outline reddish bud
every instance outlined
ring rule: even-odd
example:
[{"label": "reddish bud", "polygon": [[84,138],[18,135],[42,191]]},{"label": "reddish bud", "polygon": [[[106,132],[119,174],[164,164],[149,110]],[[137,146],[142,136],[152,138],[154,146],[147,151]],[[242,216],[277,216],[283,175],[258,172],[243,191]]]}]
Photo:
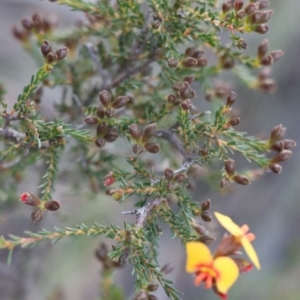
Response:
[{"label": "reddish bud", "polygon": [[132,139],[136,140],[140,139],[142,133],[140,129],[137,124],[131,124],[128,128],[129,133]]},{"label": "reddish bud", "polygon": [[179,92],[180,94],[181,99],[183,100],[193,98],[194,95],[195,97],[195,94],[193,90],[191,88],[188,82],[186,81],[185,80],[182,84],[182,86]]},{"label": "reddish bud", "polygon": [[269,169],[275,174],[280,174],[282,171],[282,166],[278,164],[271,164],[270,166],[269,164]]},{"label": "reddish bud", "polygon": [[234,9],[237,11],[241,10],[244,4],[244,1],[242,0],[236,0],[234,3]]},{"label": "reddish bud", "polygon": [[271,93],[275,91],[277,86],[276,87],[276,83],[273,79],[269,78],[267,78],[259,82],[259,89],[263,91],[264,92],[266,92]]},{"label": "reddish bud", "polygon": [[168,66],[171,68],[176,68],[178,66],[179,62],[177,59],[173,58],[169,58],[168,61]]},{"label": "reddish bud", "polygon": [[222,4],[222,9],[223,13],[226,13],[232,9],[232,6],[231,1],[227,1]]},{"label": "reddish bud", "polygon": [[245,9],[245,13],[250,16],[254,14],[257,9],[257,6],[255,4],[251,3],[252,4],[247,5]]},{"label": "reddish bud", "polygon": [[167,98],[168,103],[173,104],[176,102],[176,96],[173,94],[169,94]]},{"label": "reddish bud", "polygon": [[259,2],[259,9],[264,9],[268,7],[269,5],[269,1],[265,0],[263,0]]},{"label": "reddish bud", "polygon": [[108,107],[110,103],[111,99],[111,97],[109,93],[107,92],[109,91],[104,90],[100,92],[99,93],[99,100],[102,104],[104,107]]},{"label": "reddish bud", "polygon": [[282,139],[286,133],[286,128],[281,125],[283,124],[278,124],[280,125],[275,126],[272,130],[270,134],[269,141],[271,143],[273,143],[277,141]]},{"label": "reddish bud", "polygon": [[103,138],[99,138],[95,140],[95,144],[97,147],[102,148],[105,146],[105,140]]},{"label": "reddish bud", "polygon": [[193,57],[193,56],[195,52],[195,48],[194,47],[190,47],[186,49],[185,54],[186,57]]},{"label": "reddish bud", "polygon": [[231,176],[235,173],[235,161],[231,159],[229,159],[225,161],[225,169],[228,175]]},{"label": "reddish bud", "polygon": [[43,212],[40,210],[34,210],[36,211],[32,212],[31,216],[31,220],[35,223],[41,221],[43,217]]},{"label": "reddish bud", "polygon": [[108,128],[107,123],[105,122],[100,123],[97,127],[97,137],[102,137],[107,134]]},{"label": "reddish bud", "polygon": [[171,169],[167,168],[166,168],[164,172],[164,174],[165,178],[169,181],[173,180],[174,174],[174,173]]},{"label": "reddish bud", "polygon": [[207,66],[208,63],[207,59],[203,58],[197,61],[197,67],[198,67],[202,68]]},{"label": "reddish bud", "polygon": [[174,180],[175,181],[178,183],[180,183],[184,182],[187,178],[185,174],[181,173],[175,175]]},{"label": "reddish bud", "polygon": [[229,107],[233,105],[236,100],[237,96],[237,94],[235,92],[231,91],[229,95],[228,94],[227,99],[226,106],[230,106]]},{"label": "reddish bud", "polygon": [[23,19],[21,22],[23,27],[27,30],[30,31],[32,29],[33,25],[33,24],[30,20],[26,19]]},{"label": "reddish bud", "polygon": [[129,100],[129,98],[125,96],[119,96],[113,101],[112,106],[115,110],[116,109],[122,108]]},{"label": "reddish bud", "polygon": [[182,62],[182,65],[187,68],[193,67],[197,66],[197,60],[195,58],[191,57],[186,57],[188,58],[184,58]]},{"label": "reddish bud", "polygon": [[132,147],[133,152],[137,155],[143,152],[144,150],[143,146],[139,144],[137,144],[133,145],[133,149]]},{"label": "reddish bud", "polygon": [[110,172],[105,176],[105,180],[103,182],[104,186],[108,186],[113,184],[115,181],[115,177],[113,173],[114,172]]},{"label": "reddish bud", "polygon": [[103,119],[105,115],[105,109],[103,107],[99,107],[96,112],[97,116],[101,119]]},{"label": "reddish bud", "polygon": [[276,163],[283,162],[289,159],[291,156],[293,152],[290,150],[283,150],[276,155],[276,156],[271,159],[271,163]]},{"label": "reddish bud", "polygon": [[175,82],[172,87],[174,89],[172,90],[179,91],[181,89],[182,85],[182,83],[180,82]]},{"label": "reddish bud", "polygon": [[235,126],[239,124],[240,122],[240,118],[237,117],[232,119],[228,122],[229,127],[230,126]]},{"label": "reddish bud", "polygon": [[197,60],[197,61],[201,59],[204,54],[204,51],[198,50],[196,51],[195,51],[193,55],[191,56]]},{"label": "reddish bud", "polygon": [[45,58],[46,63],[51,64],[52,64],[57,61],[57,56],[55,52],[51,52],[47,54]]},{"label": "reddish bud", "polygon": [[286,139],[284,140],[283,141],[284,145],[284,149],[290,149],[296,147],[297,145],[296,141],[290,139]]},{"label": "reddish bud", "polygon": [[258,47],[258,51],[257,54],[259,58],[260,58],[264,57],[267,53],[269,49],[269,41],[266,39],[264,40],[260,43]]},{"label": "reddish bud", "polygon": [[260,62],[262,64],[260,65],[267,66],[271,65],[274,61],[271,55],[266,55],[268,56],[263,57]]},{"label": "reddish bud", "polygon": [[22,202],[28,205],[33,206],[39,206],[41,202],[40,198],[34,194],[29,192],[24,192],[26,193],[21,194],[20,199]]},{"label": "reddish bud", "polygon": [[210,222],[212,221],[212,217],[211,213],[207,211],[205,211],[201,212],[201,215],[200,215],[203,221],[206,222]]},{"label": "reddish bud", "polygon": [[269,11],[263,11],[261,16],[261,20],[259,20],[263,23],[267,23],[270,19],[273,13],[273,11],[271,10],[267,10]]},{"label": "reddish bud", "polygon": [[110,143],[113,142],[118,139],[119,135],[115,132],[114,131],[110,131],[103,137],[105,140],[105,141]]},{"label": "reddish bud", "polygon": [[174,270],[174,266],[172,264],[168,263],[162,267],[160,271],[162,273],[166,275],[170,273]]},{"label": "reddish bud", "polygon": [[96,117],[92,116],[89,116],[85,118],[84,121],[86,124],[90,125],[94,125],[98,124],[98,119]]},{"label": "reddish bud", "polygon": [[51,200],[44,203],[44,208],[47,210],[51,211],[55,211],[59,209],[60,207],[60,206],[59,202],[58,202],[54,200]]},{"label": "reddish bud", "polygon": [[241,185],[248,185],[250,184],[250,180],[244,175],[234,175],[232,179],[237,183]]},{"label": "reddish bud", "polygon": [[189,75],[185,77],[184,77],[183,81],[185,81],[189,83],[190,84],[195,81],[195,76],[196,75],[192,74],[190,75]]},{"label": "reddish bud", "polygon": [[255,29],[254,31],[260,34],[264,34],[268,32],[269,28],[267,25],[263,24],[262,25],[258,25]]},{"label": "reddish bud", "polygon": [[156,291],[158,289],[159,285],[159,284],[154,283],[150,283],[147,287],[147,291],[152,292]]},{"label": "reddish bud", "polygon": [[115,116],[116,112],[114,108],[107,108],[105,111],[105,115],[109,118],[111,118]]},{"label": "reddish bud", "polygon": [[210,209],[211,205],[211,201],[208,199],[204,201],[203,201],[200,206],[202,211],[206,211]]},{"label": "reddish bud", "polygon": [[257,24],[261,23],[262,13],[263,12],[257,11],[252,15],[251,20],[251,22],[255,24]]},{"label": "reddish bud", "polygon": [[153,123],[148,125],[144,128],[142,136],[141,140],[143,144],[144,143],[149,140],[149,139],[155,135],[156,131],[156,123]]},{"label": "reddish bud", "polygon": [[186,111],[190,110],[191,106],[192,108],[192,103],[190,99],[185,99],[187,100],[184,100],[181,104],[182,109]]},{"label": "reddish bud", "polygon": [[272,57],[273,61],[274,62],[278,61],[284,54],[284,52],[280,50],[275,50],[277,51],[272,51],[269,55]]},{"label": "reddish bud", "polygon": [[63,47],[59,49],[55,52],[57,56],[57,61],[60,61],[64,59],[67,55],[69,50],[67,49],[69,48]]},{"label": "reddish bud", "polygon": [[157,153],[160,151],[160,145],[156,143],[155,143],[148,142],[144,144],[144,146],[145,150],[146,150],[150,153],[156,154]]},{"label": "reddish bud", "polygon": [[284,149],[284,142],[282,141],[277,141],[276,143],[272,144],[272,146],[270,147],[272,150],[280,152],[281,151]]}]

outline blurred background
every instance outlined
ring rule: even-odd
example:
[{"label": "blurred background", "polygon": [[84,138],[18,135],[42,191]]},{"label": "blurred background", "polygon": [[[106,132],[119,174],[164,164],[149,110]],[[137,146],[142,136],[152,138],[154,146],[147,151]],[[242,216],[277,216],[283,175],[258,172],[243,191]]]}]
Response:
[{"label": "blurred background", "polygon": [[[240,225],[247,223],[257,237],[254,244],[261,261],[262,270],[251,272],[241,276],[230,291],[230,300],[259,300],[300,300],[299,280],[300,276],[300,147],[294,149],[293,157],[283,164],[283,172],[279,175],[268,173],[248,186],[238,188],[232,193],[222,194],[203,183],[198,183],[194,198],[199,200],[212,199],[212,210],[229,215]],[[54,245],[44,243],[32,249],[16,249],[13,254],[12,264],[9,268],[6,263],[7,253],[0,252],[0,300],[7,300],[82,300],[98,300],[101,265],[96,259],[94,253],[102,238],[97,238],[79,238],[75,244],[66,239]],[[300,0],[270,0],[271,7],[275,12],[269,23],[270,32],[266,35],[253,34],[245,37],[249,47],[246,52],[255,54],[258,44],[265,38],[269,38],[271,50],[282,49],[286,55],[272,67],[272,77],[277,80],[278,88],[274,94],[268,94],[249,90],[231,77],[230,81],[238,95],[237,106],[240,112],[241,122],[237,129],[258,136],[267,136],[273,127],[281,123],[287,128],[287,138],[300,142],[300,100],[300,36],[298,22],[300,18]],[[132,209],[132,202],[121,206],[103,194],[92,195],[88,188],[82,188],[79,197],[75,187],[69,185],[67,178],[62,177],[56,186],[55,197],[63,203],[59,214],[48,214],[41,223],[33,224],[30,219],[31,208],[23,205],[0,205],[0,235],[14,234],[23,235],[26,230],[37,231],[43,228],[51,229],[55,226],[73,226],[82,222],[91,224],[95,221],[105,224],[115,223],[121,225],[124,219],[134,221],[133,217],[120,215],[121,210]],[[13,103],[38,67],[33,59],[22,48],[21,44],[13,37],[11,30],[14,25],[19,25],[22,19],[30,16],[35,11],[56,19],[62,28],[73,26],[75,21],[85,19],[81,13],[71,12],[68,8],[56,5],[47,1],[27,0],[0,0],[0,81],[7,90],[6,100]],[[169,234],[162,236],[160,259],[162,265],[168,262],[175,264],[175,269],[169,276],[175,283],[176,288],[184,293],[183,300],[205,299],[218,299],[212,292],[201,287],[195,287],[191,275],[185,273],[185,256],[178,240],[169,240]],[[25,191],[34,191],[42,173],[38,164],[28,169],[28,176],[23,180],[18,188],[18,194]],[[125,289],[128,299],[132,298],[134,291],[130,265],[115,273],[116,282]],[[197,100],[197,105],[202,111],[210,108],[200,91]],[[55,91],[49,91],[48,96],[50,105],[55,97]],[[168,299],[160,289],[156,294],[160,300]],[[220,229],[219,236],[224,233]],[[12,201],[19,202],[18,198]]]}]

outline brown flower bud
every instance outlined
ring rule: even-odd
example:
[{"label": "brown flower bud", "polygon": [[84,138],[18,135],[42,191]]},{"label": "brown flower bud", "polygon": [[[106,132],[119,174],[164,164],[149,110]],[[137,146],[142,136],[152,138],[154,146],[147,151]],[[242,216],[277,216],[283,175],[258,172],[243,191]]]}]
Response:
[{"label": "brown flower bud", "polygon": [[30,20],[26,19],[23,19],[21,22],[23,27],[27,30],[30,31],[32,29],[33,25],[33,24]]},{"label": "brown flower bud", "polygon": [[104,122],[100,123],[97,127],[97,137],[102,137],[106,135],[108,130],[108,127],[106,122]]},{"label": "brown flower bud", "polygon": [[12,31],[15,38],[23,42],[27,41],[29,37],[29,36],[28,32],[19,30],[18,28],[14,27],[13,27]]},{"label": "brown flower bud", "polygon": [[140,128],[139,128],[137,124],[131,124],[128,128],[129,133],[131,138],[135,140],[141,139],[140,138],[142,133]]},{"label": "brown flower bud", "polygon": [[269,28],[267,25],[263,24],[261,25],[259,25],[255,27],[254,31],[260,34],[264,34],[268,32]]},{"label": "brown flower bud", "polygon": [[234,175],[232,179],[237,183],[241,185],[248,185],[250,184],[250,180],[244,175]]},{"label": "brown flower bud", "polygon": [[66,57],[69,50],[67,49],[69,48],[63,47],[59,49],[55,52],[57,56],[57,61],[61,61],[62,60]]},{"label": "brown flower bud", "polygon": [[186,111],[190,110],[191,106],[192,108],[192,103],[190,99],[185,99],[187,100],[184,100],[181,104],[182,109]]},{"label": "brown flower bud", "polygon": [[160,300],[154,295],[151,294],[148,296],[148,300]]},{"label": "brown flower bud", "polygon": [[38,209],[39,210],[34,210],[36,211],[32,212],[31,216],[31,220],[35,223],[41,221],[43,217],[43,213],[42,211]]},{"label": "brown flower bud", "polygon": [[261,65],[266,66],[267,66],[271,65],[274,61],[272,56],[270,55],[268,55],[264,57],[260,60]]},{"label": "brown flower bud", "polygon": [[275,151],[278,151],[279,152],[283,150],[284,148],[284,142],[282,141],[278,141],[274,143],[273,143],[270,148]]},{"label": "brown flower bud", "polygon": [[42,19],[39,13],[37,12],[35,12],[32,16],[32,20],[34,25],[37,29],[41,29],[41,27],[43,23]]},{"label": "brown flower bud", "polygon": [[152,292],[156,291],[158,289],[159,285],[160,284],[154,283],[150,283],[147,287],[147,291]]},{"label": "brown flower bud", "polygon": [[201,236],[204,235],[208,235],[209,233],[208,229],[203,225],[201,224],[193,224],[191,225],[194,230]]},{"label": "brown flower bud", "polygon": [[98,108],[96,112],[97,116],[101,119],[103,119],[105,115],[105,109],[102,107],[98,107]]},{"label": "brown flower bud", "polygon": [[267,67],[266,67],[264,68],[263,68],[259,71],[258,78],[261,81],[268,79],[268,77],[269,77],[271,73],[271,69]]},{"label": "brown flower bud", "polygon": [[229,107],[233,105],[236,100],[237,96],[237,94],[235,92],[231,91],[229,95],[227,97],[226,106],[230,106]]},{"label": "brown flower bud", "polygon": [[182,83],[180,82],[175,82],[172,87],[174,89],[172,90],[179,91],[181,89],[182,85]]},{"label": "brown flower bud", "polygon": [[176,102],[176,96],[173,94],[169,94],[167,98],[168,103],[173,104]]},{"label": "brown flower bud", "polygon": [[275,50],[277,51],[272,51],[269,55],[272,57],[273,61],[274,62],[278,61],[284,54],[284,52],[280,50]]},{"label": "brown flower bud", "polygon": [[235,126],[239,124],[240,122],[240,118],[236,117],[237,118],[232,118],[228,123],[229,126]]},{"label": "brown flower bud", "polygon": [[193,56],[195,52],[195,48],[194,47],[190,47],[186,49],[185,54],[186,57],[193,57]]},{"label": "brown flower bud", "polygon": [[193,55],[191,56],[197,60],[200,60],[202,57],[204,53],[204,51],[198,50],[196,51],[195,51]]},{"label": "brown flower bud", "polygon": [[270,134],[269,141],[270,144],[282,139],[286,133],[286,128],[281,125],[283,124],[278,124],[280,125],[275,126],[272,130]]},{"label": "brown flower bud", "polygon": [[135,295],[134,300],[148,300],[148,293],[146,291],[142,290],[140,291]]},{"label": "brown flower bud", "polygon": [[98,119],[96,117],[92,116],[89,116],[85,118],[84,121],[86,124],[90,125],[94,125],[98,124]]},{"label": "brown flower bud", "polygon": [[55,52],[50,52],[46,55],[45,59],[46,63],[51,64],[52,64],[57,61],[57,56]]},{"label": "brown flower bud", "polygon": [[162,267],[160,271],[161,273],[166,275],[170,273],[174,270],[174,266],[172,264],[168,263],[166,264]]},{"label": "brown flower bud", "polygon": [[195,81],[195,75],[193,74],[189,75],[186,75],[188,76],[184,77],[183,81],[185,81],[189,83],[190,84]]},{"label": "brown flower bud", "polygon": [[280,174],[282,171],[282,166],[278,164],[271,164],[270,163],[269,168],[272,172],[276,174]]},{"label": "brown flower bud", "polygon": [[99,100],[102,104],[105,107],[109,107],[110,101],[111,101],[111,97],[109,93],[107,92],[109,91],[104,90],[100,92],[99,93]]},{"label": "brown flower bud", "polygon": [[150,153],[156,154],[157,153],[160,151],[160,145],[156,143],[146,142],[144,145],[145,150],[149,152]]},{"label": "brown flower bud", "polygon": [[290,139],[286,139],[284,140],[283,141],[284,145],[284,149],[290,149],[296,147],[297,145],[296,141]]},{"label": "brown flower bud", "polygon": [[225,169],[228,175],[231,176],[235,173],[235,161],[231,159],[229,159],[225,161]]},{"label": "brown flower bud", "polygon": [[227,56],[224,56],[221,58],[221,62],[223,69],[230,69],[234,67],[235,63],[233,59],[231,57]]},{"label": "brown flower bud", "polygon": [[154,20],[151,25],[152,28],[155,29],[159,29],[159,28],[161,25],[161,21],[159,20]]},{"label": "brown flower bud", "polygon": [[237,47],[240,49],[247,49],[248,47],[248,46],[247,42],[243,39],[239,39],[238,44],[237,42]]},{"label": "brown flower bud", "polygon": [[204,201],[203,201],[200,206],[202,211],[206,211],[210,209],[211,205],[211,201],[208,199]]},{"label": "brown flower bud", "polygon": [[198,241],[206,245],[208,245],[212,243],[214,240],[215,242],[215,238],[214,238],[209,235],[204,235],[200,237],[197,241]]},{"label": "brown flower bud", "polygon": [[115,132],[114,131],[110,131],[103,137],[105,140],[105,141],[110,143],[113,142],[118,139],[119,135]]},{"label": "brown flower bud", "polygon": [[192,94],[192,90],[188,82],[186,81],[185,80],[182,84],[182,86],[179,92],[180,94],[181,99],[183,100],[191,98]]},{"label": "brown flower bud", "polygon": [[169,58],[168,61],[168,66],[171,68],[176,68],[178,66],[179,62],[177,59],[173,58]]},{"label": "brown flower bud", "polygon": [[232,6],[231,1],[227,1],[222,4],[222,9],[223,13],[226,13],[232,9]]},{"label": "brown flower bud", "polygon": [[144,143],[147,141],[156,134],[156,123],[153,123],[148,125],[144,128],[142,136],[141,140],[143,144]]},{"label": "brown flower bud", "polygon": [[254,14],[257,9],[256,5],[252,3],[248,5],[245,7],[245,13],[250,16]]},{"label": "brown flower bud", "polygon": [[208,156],[209,152],[207,148],[208,147],[204,147],[200,149],[199,150],[199,154],[200,152],[201,156],[206,157]]},{"label": "brown flower bud", "polygon": [[241,20],[242,19],[243,19],[246,15],[244,11],[240,11],[236,13],[236,18]]},{"label": "brown flower bud", "polygon": [[115,110],[116,109],[122,108],[129,100],[130,99],[126,96],[119,96],[113,101],[112,106]]},{"label": "brown flower bud", "polygon": [[171,169],[167,168],[166,168],[164,172],[164,174],[165,178],[169,181],[173,180],[174,174],[174,173]]},{"label": "brown flower bud", "polygon": [[270,19],[273,13],[273,11],[271,10],[267,10],[269,11],[262,11],[261,20],[259,20],[263,23],[267,23]]},{"label": "brown flower bud", "polygon": [[32,206],[39,206],[41,202],[40,198],[34,194],[29,192],[26,192],[22,194],[21,193],[20,200],[21,201],[26,204]]},{"label": "brown flower bud", "polygon": [[139,144],[137,144],[133,145],[133,149],[132,147],[133,152],[137,155],[143,152],[144,150],[143,146]]},{"label": "brown flower bud", "polygon": [[55,211],[59,209],[60,207],[60,206],[59,202],[58,202],[54,200],[51,200],[44,203],[44,208],[47,210],[51,211]]},{"label": "brown flower bud", "polygon": [[208,63],[207,59],[203,58],[197,61],[197,67],[203,68],[201,67],[206,67]]},{"label": "brown flower bud", "polygon": [[116,112],[114,108],[110,108],[110,107],[105,110],[105,115],[109,118],[111,118],[115,116]]},{"label": "brown flower bud", "polygon": [[211,213],[207,211],[205,211],[201,212],[201,215],[200,215],[203,221],[206,222],[210,222],[212,221],[212,217]]},{"label": "brown flower bud", "polygon": [[266,39],[264,40],[260,43],[258,47],[258,51],[257,54],[259,58],[263,58],[267,53],[269,49],[269,41]]},{"label": "brown flower bud", "polygon": [[263,12],[257,11],[252,15],[251,20],[251,22],[255,24],[257,24],[261,23],[262,13]]},{"label": "brown flower bud", "polygon": [[194,67],[197,65],[197,60],[195,58],[191,57],[187,57],[183,59],[182,64],[183,66],[187,68]]},{"label": "brown flower bud", "polygon": [[230,182],[228,178],[227,177],[223,177],[223,179],[222,177],[219,183],[220,188],[223,189],[229,186]]},{"label": "brown flower bud", "polygon": [[237,11],[241,10],[244,4],[244,1],[242,0],[236,0],[234,4],[234,9]]},{"label": "brown flower bud", "polygon": [[276,87],[276,82],[271,78],[267,78],[259,82],[259,89],[263,91],[264,92],[266,92],[271,93],[275,91],[277,86]]},{"label": "brown flower bud", "polygon": [[276,155],[276,156],[271,159],[271,163],[276,163],[283,162],[289,159],[291,156],[293,152],[290,150],[283,150]]},{"label": "brown flower bud", "polygon": [[178,183],[182,183],[183,182],[187,179],[186,175],[182,173],[179,173],[175,175],[174,180],[175,181]]},{"label": "brown flower bud", "polygon": [[107,260],[108,256],[108,249],[106,244],[105,243],[101,243],[99,247],[96,249],[95,254],[98,259],[102,262],[106,260]]},{"label": "brown flower bud", "polygon": [[105,140],[102,138],[97,138],[95,141],[96,146],[100,148],[103,148],[105,145]]},{"label": "brown flower bud", "polygon": [[259,9],[264,9],[268,7],[269,6],[269,2],[267,0],[263,0],[259,2]]}]

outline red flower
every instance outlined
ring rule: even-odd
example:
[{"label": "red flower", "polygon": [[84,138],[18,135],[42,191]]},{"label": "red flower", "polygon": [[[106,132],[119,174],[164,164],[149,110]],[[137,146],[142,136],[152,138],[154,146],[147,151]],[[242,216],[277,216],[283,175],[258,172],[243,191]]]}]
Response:
[{"label": "red flower", "polygon": [[103,182],[104,186],[108,186],[113,184],[115,182],[115,178],[113,172],[110,172],[105,176],[105,180]]}]

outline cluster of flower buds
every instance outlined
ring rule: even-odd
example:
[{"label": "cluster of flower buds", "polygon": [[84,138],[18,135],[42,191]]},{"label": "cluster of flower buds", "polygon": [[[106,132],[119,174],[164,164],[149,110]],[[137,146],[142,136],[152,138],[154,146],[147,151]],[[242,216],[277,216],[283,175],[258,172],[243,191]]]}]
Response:
[{"label": "cluster of flower buds", "polygon": [[95,143],[97,147],[101,148],[105,146],[106,142],[110,143],[115,141],[119,136],[115,127],[110,126],[106,120],[114,117],[116,113],[116,109],[122,108],[130,99],[126,96],[119,96],[112,100],[110,94],[105,89],[99,93],[99,100],[102,105],[103,106],[99,106],[96,112],[96,116],[87,116],[84,120],[86,124],[91,125],[97,125]]},{"label": "cluster of flower buds", "polygon": [[207,101],[211,101],[215,99],[216,98],[221,99],[225,97],[229,94],[231,90],[231,86],[229,84],[222,81],[217,81],[219,82],[215,82],[213,88],[206,91],[205,98]]},{"label": "cluster of flower buds", "polygon": [[13,33],[15,37],[19,40],[24,43],[27,43],[31,35],[32,34],[36,35],[38,39],[39,38],[45,34],[51,32],[54,26],[55,25],[46,18],[42,18],[36,11],[31,17],[31,19],[23,19],[21,22],[23,29],[18,29],[17,27],[13,27]]},{"label": "cluster of flower buds", "polygon": [[148,125],[142,130],[140,129],[137,124],[131,124],[128,128],[129,133],[130,137],[134,142],[133,149],[132,147],[133,152],[137,155],[141,153],[145,150],[150,153],[154,154],[160,151],[160,145],[157,143],[149,142],[149,141],[156,133],[156,123],[153,123]]},{"label": "cluster of flower buds", "polygon": [[111,260],[108,255],[109,253],[107,245],[105,243],[101,243],[97,249],[96,248],[95,254],[96,258],[101,262],[104,270],[111,270],[115,268],[119,268],[122,267],[122,264]]},{"label": "cluster of flower buds", "polygon": [[166,168],[164,172],[164,176],[168,183],[167,186],[169,190],[173,190],[175,187],[175,183],[180,184],[186,181],[187,178],[185,174],[181,173],[175,174],[171,169],[167,168]]},{"label": "cluster of flower buds", "polygon": [[183,66],[187,68],[194,67],[198,67],[202,68],[207,66],[208,62],[206,58],[202,57],[204,56],[204,51],[195,49],[194,47],[190,47],[186,49],[185,53],[185,57],[181,62]]},{"label": "cluster of flower buds", "polygon": [[[269,6],[269,2],[264,0],[252,3],[245,5],[244,0],[228,0],[223,3],[222,8],[223,14],[225,14],[225,20],[231,23],[227,25],[235,26],[236,22],[238,28],[239,26],[239,30],[246,31],[253,31],[262,34],[268,33],[268,27],[265,23],[269,21],[273,12],[272,10],[264,10]],[[234,13],[234,17],[235,23],[232,22],[232,12]]]},{"label": "cluster of flower buds", "polygon": [[110,172],[106,175],[104,180],[103,183],[104,186],[108,186],[113,184],[114,182],[115,184],[116,179],[114,174],[112,171]]},{"label": "cluster of flower buds", "polygon": [[191,99],[196,97],[196,95],[195,90],[192,89],[190,85],[195,79],[195,75],[187,75],[183,80],[183,82],[175,82],[172,87],[174,91],[175,91],[177,95],[173,94],[168,95],[167,100],[169,104],[173,106],[177,106],[181,105],[182,109],[187,111],[191,109],[193,105],[192,104]]},{"label": "cluster of flower buds", "polygon": [[257,88],[264,92],[271,93],[275,91],[277,87],[276,84],[275,80],[272,78],[270,78],[271,70],[269,67],[264,67],[259,73],[257,79]]},{"label": "cluster of flower buds", "polygon": [[55,51],[53,51],[51,46],[47,40],[43,40],[41,47],[41,51],[47,65],[51,65],[49,67],[51,70],[51,66],[58,62],[62,60],[66,57],[68,52],[68,48],[64,47],[61,48]]},{"label": "cluster of flower buds", "polygon": [[195,222],[191,224],[191,226],[200,237],[196,240],[206,245],[208,245],[214,241],[215,239],[209,234],[209,230],[202,224],[196,223]]},{"label": "cluster of flower buds", "polygon": [[233,181],[241,185],[249,185],[250,183],[250,181],[248,177],[244,175],[237,174],[235,171],[236,167],[235,166],[235,161],[232,159],[227,159],[224,164],[226,175],[223,176],[220,181],[220,186],[222,189],[227,187],[230,183],[230,181]]},{"label": "cluster of flower buds", "polygon": [[279,60],[283,55],[284,54],[283,51],[279,50],[275,50],[268,53],[269,49],[269,43],[267,39],[266,39],[262,41],[258,47],[257,54],[257,56],[259,60],[261,65],[266,66],[268,66]]},{"label": "cluster of flower buds", "polygon": [[279,163],[283,162],[287,160],[291,157],[292,153],[290,149],[294,148],[297,144],[296,141],[289,139],[283,139],[284,136],[286,132],[286,128],[281,125],[283,124],[279,124],[272,129],[268,142],[269,148],[272,150],[277,151],[277,153],[274,157],[270,159],[270,163],[269,168],[272,172],[276,174],[280,174],[282,170],[282,166]]},{"label": "cluster of flower buds", "polygon": [[55,201],[56,200],[43,201],[42,202],[40,198],[34,194],[29,192],[26,192],[20,195],[20,201],[26,204],[38,208],[31,214],[31,218],[34,223],[41,221],[43,217],[44,211],[54,211],[59,210],[60,206],[59,202]]}]

